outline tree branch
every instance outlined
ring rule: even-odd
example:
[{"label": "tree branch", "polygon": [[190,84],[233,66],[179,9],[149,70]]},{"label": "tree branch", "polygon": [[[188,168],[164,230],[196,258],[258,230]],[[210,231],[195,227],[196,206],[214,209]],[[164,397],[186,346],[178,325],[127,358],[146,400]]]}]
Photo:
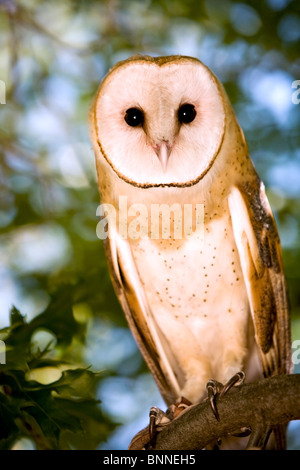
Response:
[{"label": "tree branch", "polygon": [[[157,435],[155,450],[199,450],[204,448],[212,441],[246,427],[252,430],[262,429],[268,426],[274,426],[287,423],[292,420],[300,419],[300,374],[284,376],[276,376],[253,383],[248,383],[232,389],[217,402],[220,419],[219,423],[215,418],[207,401],[191,407],[168,425]],[[135,436],[130,445],[129,450],[141,449],[149,440],[148,426]]]}]

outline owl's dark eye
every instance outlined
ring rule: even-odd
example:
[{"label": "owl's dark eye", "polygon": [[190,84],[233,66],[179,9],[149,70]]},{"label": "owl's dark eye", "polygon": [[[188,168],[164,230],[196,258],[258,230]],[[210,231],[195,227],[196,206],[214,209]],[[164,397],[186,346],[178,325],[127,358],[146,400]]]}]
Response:
[{"label": "owl's dark eye", "polygon": [[136,108],[129,108],[126,112],[126,113],[124,118],[127,124],[132,127],[136,127],[143,124],[144,119],[144,115],[142,111],[140,109]]},{"label": "owl's dark eye", "polygon": [[195,119],[196,115],[196,111],[194,105],[190,104],[185,104],[181,106],[178,111],[178,118],[180,122],[180,123],[184,123],[187,124],[191,122]]}]

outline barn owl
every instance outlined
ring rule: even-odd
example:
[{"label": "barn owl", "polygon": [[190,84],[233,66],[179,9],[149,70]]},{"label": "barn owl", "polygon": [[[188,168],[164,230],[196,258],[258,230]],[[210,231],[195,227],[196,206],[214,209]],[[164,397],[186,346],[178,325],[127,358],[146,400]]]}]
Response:
[{"label": "barn owl", "polygon": [[[289,317],[280,243],[275,223],[264,189],[251,161],[245,139],[224,89],[212,72],[198,59],[180,56],[156,57],[134,56],[112,67],[100,86],[90,111],[90,131],[95,154],[100,195],[106,221],[105,238],[106,253],[115,290],[137,343],[167,405],[183,397],[195,404],[206,396],[206,385],[211,378],[226,384],[238,371],[244,371],[249,382],[275,374],[285,374],[291,372]],[[153,208],[162,210],[158,217]],[[190,226],[190,232],[183,231],[185,226]],[[182,231],[176,231],[181,222]],[[129,231],[130,224],[137,229]],[[192,218],[197,213],[198,221]],[[182,215],[175,214],[177,208]],[[163,216],[164,209],[169,216]]]}]

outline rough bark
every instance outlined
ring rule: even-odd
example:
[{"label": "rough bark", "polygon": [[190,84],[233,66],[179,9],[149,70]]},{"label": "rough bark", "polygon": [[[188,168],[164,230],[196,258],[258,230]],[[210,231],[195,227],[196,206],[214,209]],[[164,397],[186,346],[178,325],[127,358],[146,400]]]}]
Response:
[{"label": "rough bark", "polygon": [[[285,424],[292,420],[300,419],[300,375],[276,376],[253,383],[248,383],[232,389],[219,400],[217,398],[217,405],[221,421],[217,421],[207,401],[191,407],[159,432],[156,439],[155,450],[201,450],[213,441],[244,428],[250,428],[254,433],[269,426],[274,427],[281,424]],[[142,448],[148,437],[148,429],[144,428],[133,440],[130,449]]]}]

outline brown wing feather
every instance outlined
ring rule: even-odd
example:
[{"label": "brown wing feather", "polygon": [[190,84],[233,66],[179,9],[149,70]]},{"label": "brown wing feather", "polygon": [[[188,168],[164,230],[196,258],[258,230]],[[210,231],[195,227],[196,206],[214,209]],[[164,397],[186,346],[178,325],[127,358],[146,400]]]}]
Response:
[{"label": "brown wing feather", "polygon": [[[256,305],[260,305],[260,309],[255,316],[257,327],[263,354],[266,354],[266,364],[270,370],[266,370],[266,375],[290,373],[292,368],[289,308],[280,241],[275,221],[262,183],[256,178],[252,184],[247,184],[240,189],[248,211],[257,242],[262,271],[253,286],[253,293]],[[268,354],[272,356],[270,359]]]},{"label": "brown wing feather", "polygon": [[256,340],[260,350],[264,374],[268,376],[275,374],[291,373],[291,348],[289,311],[280,242],[275,222],[262,184],[256,176],[249,182],[239,188],[235,187],[231,194],[229,202],[234,231],[248,294],[256,335]]},{"label": "brown wing feather", "polygon": [[[140,350],[155,380],[164,399],[168,405],[174,403],[178,396],[179,390],[176,378],[168,364],[168,355],[169,353],[166,338],[164,338],[162,332],[153,331],[157,325],[151,327],[152,317],[150,308],[145,298],[143,289],[136,270],[135,265],[128,242],[122,240],[117,242],[113,236],[105,242],[106,255],[113,284],[131,330],[136,340]],[[164,340],[164,348],[160,347],[160,340]]]},{"label": "brown wing feather", "polygon": [[[269,376],[277,374],[287,374],[292,372],[290,325],[288,299],[283,267],[281,247],[275,221],[265,193],[264,186],[256,175],[252,180],[239,187],[235,187],[229,199],[229,204],[235,237],[239,253],[255,330],[256,340],[259,347],[264,376]],[[286,426],[282,425],[274,429],[276,444],[278,449],[286,448],[285,430]]]}]

